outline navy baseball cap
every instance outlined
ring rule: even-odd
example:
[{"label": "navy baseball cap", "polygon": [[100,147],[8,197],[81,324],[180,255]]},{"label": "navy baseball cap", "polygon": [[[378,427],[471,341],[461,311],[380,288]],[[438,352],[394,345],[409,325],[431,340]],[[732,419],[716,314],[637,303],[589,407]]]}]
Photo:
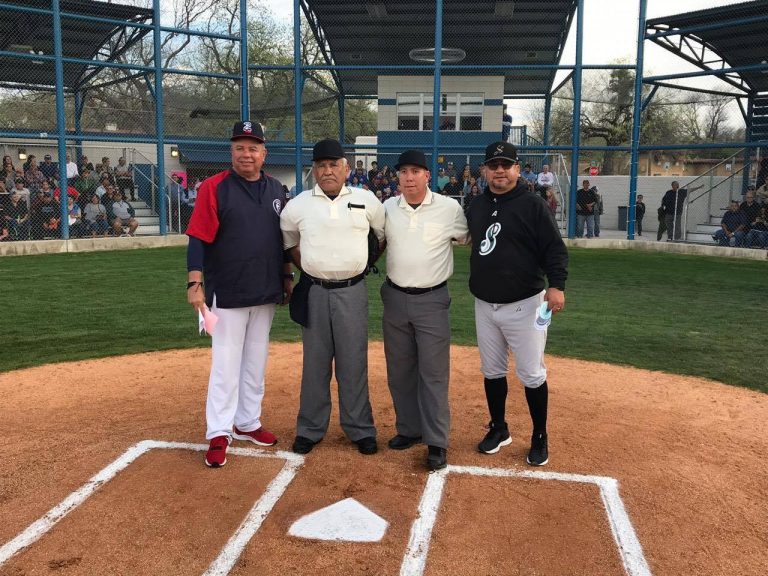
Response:
[{"label": "navy baseball cap", "polygon": [[486,147],[484,164],[496,160],[505,160],[513,162],[517,162],[517,150],[515,146],[509,142],[499,141],[493,143]]},{"label": "navy baseball cap", "polygon": [[233,127],[231,140],[234,140],[242,138],[251,138],[263,144],[265,140],[262,125],[256,122],[244,121],[242,122],[237,122]]},{"label": "navy baseball cap", "polygon": [[399,170],[401,166],[408,165],[412,165],[424,168],[425,170],[429,170],[424,153],[418,150],[407,150],[400,154],[397,164],[395,165],[395,169]]},{"label": "navy baseball cap", "polygon": [[340,142],[334,139],[329,138],[317,142],[313,148],[313,155],[312,160],[315,161],[326,159],[340,159],[345,157],[343,148]]}]

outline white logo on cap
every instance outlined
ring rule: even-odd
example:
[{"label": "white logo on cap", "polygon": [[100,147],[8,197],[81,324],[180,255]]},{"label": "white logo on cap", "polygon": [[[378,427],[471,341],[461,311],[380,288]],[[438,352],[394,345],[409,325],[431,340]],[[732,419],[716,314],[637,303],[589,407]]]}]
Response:
[{"label": "white logo on cap", "polygon": [[243,127],[243,132],[246,133],[251,133],[252,131],[252,123],[250,122],[244,122]]},{"label": "white logo on cap", "polygon": [[504,145],[498,145],[495,150],[494,155],[498,155],[503,153],[504,151]]}]

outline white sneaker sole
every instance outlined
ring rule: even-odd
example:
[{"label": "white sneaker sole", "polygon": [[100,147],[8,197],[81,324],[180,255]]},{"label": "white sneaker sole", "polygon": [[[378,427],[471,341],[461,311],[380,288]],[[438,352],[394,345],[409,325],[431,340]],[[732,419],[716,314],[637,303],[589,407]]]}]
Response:
[{"label": "white sneaker sole", "polygon": [[226,457],[225,460],[220,464],[213,464],[209,462],[206,457],[205,462],[206,466],[213,468],[223,467],[227,462]]},{"label": "white sneaker sole", "polygon": [[273,443],[268,443],[260,442],[249,436],[242,434],[237,434],[233,432],[232,437],[238,440],[248,441],[260,446],[264,446],[267,447],[277,445],[277,440]]},{"label": "white sneaker sole", "polygon": [[526,460],[529,465],[534,466],[542,466],[546,465],[549,461],[549,459],[548,457],[545,461],[538,464],[534,463],[533,464],[527,456]]},{"label": "white sneaker sole", "polygon": [[489,454],[493,454],[497,453],[502,446],[506,446],[512,443],[512,439],[510,435],[506,440],[501,441],[494,449],[488,451],[478,450],[482,453]]}]

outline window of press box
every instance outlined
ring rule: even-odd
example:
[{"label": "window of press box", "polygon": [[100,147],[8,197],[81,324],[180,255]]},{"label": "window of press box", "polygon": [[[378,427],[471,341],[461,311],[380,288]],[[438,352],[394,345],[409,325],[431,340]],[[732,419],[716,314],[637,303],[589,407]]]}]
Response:
[{"label": "window of press box", "polygon": [[[440,104],[439,129],[445,131],[477,131],[482,130],[482,120],[484,100],[484,93],[442,93]],[[397,98],[397,108],[398,130],[428,131],[432,129],[433,107],[432,93],[398,93]]]}]

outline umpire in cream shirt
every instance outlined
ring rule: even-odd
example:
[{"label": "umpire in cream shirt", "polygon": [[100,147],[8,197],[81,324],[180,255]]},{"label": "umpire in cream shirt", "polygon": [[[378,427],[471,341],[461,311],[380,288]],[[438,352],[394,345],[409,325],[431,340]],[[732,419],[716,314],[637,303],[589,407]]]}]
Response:
[{"label": "umpire in cream shirt", "polygon": [[338,386],[341,427],[362,454],[374,454],[377,450],[376,436],[368,390],[367,350],[368,328],[368,302],[366,284],[364,280],[368,259],[368,233],[372,228],[380,243],[384,238],[384,208],[371,191],[344,186],[348,168],[342,146],[337,140],[327,139],[317,143],[313,150],[313,174],[317,184],[313,190],[300,194],[289,202],[281,214],[281,226],[285,250],[289,250],[293,262],[303,272],[300,284],[309,282],[307,322],[302,331],[303,351],[303,368],[299,413],[297,419],[297,433],[293,446],[295,453],[306,454],[323,438],[328,428],[331,410],[330,381],[335,359],[335,373]]},{"label": "umpire in cream shirt", "polygon": [[430,175],[424,153],[409,149],[401,154],[396,166],[403,195],[389,199],[383,204],[386,213],[387,277],[381,288],[381,297],[384,305],[383,328],[388,383],[395,409],[397,434],[388,444],[391,449],[404,449],[423,441],[428,447],[426,464],[431,471],[446,467],[450,419],[448,395],[450,342],[449,297],[447,282],[453,272],[452,240],[466,244],[469,239],[467,224],[460,204],[453,199],[433,193],[428,187]]}]

